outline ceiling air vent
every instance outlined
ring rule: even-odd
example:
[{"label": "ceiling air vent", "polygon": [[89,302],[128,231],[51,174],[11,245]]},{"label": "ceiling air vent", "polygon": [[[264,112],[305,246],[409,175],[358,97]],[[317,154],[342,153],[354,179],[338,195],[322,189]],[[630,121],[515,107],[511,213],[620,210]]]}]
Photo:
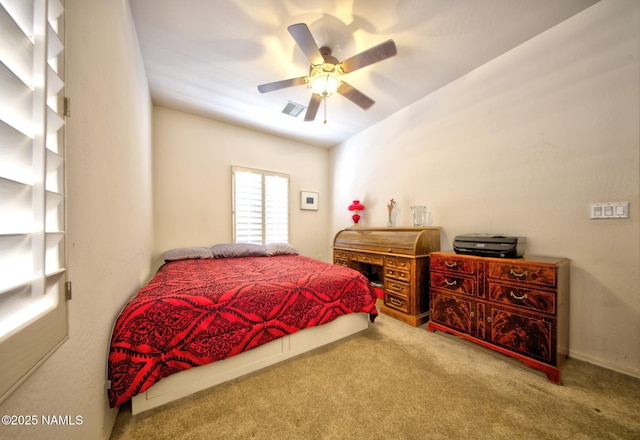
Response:
[{"label": "ceiling air vent", "polygon": [[305,107],[299,104],[289,101],[285,107],[283,108],[282,113],[295,117],[297,117],[305,108]]}]

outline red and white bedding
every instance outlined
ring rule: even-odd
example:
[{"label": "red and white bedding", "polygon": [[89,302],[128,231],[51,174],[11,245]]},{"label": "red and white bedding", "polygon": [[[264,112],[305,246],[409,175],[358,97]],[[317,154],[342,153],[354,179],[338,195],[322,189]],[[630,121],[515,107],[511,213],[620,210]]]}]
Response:
[{"label": "red and white bedding", "polygon": [[265,257],[187,259],[169,262],[163,266],[153,278],[125,307],[117,319],[112,337],[108,363],[108,377],[112,386],[108,391],[110,407],[119,406],[163,378],[180,371],[230,357],[299,330],[327,323],[344,314],[361,312],[369,313],[372,323],[378,313],[375,306],[376,296],[366,278],[355,270],[298,255],[278,255]]}]

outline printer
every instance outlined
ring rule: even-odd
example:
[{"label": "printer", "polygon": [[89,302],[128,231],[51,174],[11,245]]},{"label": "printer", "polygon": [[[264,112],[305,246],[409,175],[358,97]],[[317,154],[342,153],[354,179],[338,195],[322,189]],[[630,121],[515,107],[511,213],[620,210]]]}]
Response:
[{"label": "printer", "polygon": [[489,257],[508,258],[515,258],[524,256],[526,242],[526,237],[510,237],[502,235],[482,234],[464,234],[455,237],[453,243],[455,253]]}]

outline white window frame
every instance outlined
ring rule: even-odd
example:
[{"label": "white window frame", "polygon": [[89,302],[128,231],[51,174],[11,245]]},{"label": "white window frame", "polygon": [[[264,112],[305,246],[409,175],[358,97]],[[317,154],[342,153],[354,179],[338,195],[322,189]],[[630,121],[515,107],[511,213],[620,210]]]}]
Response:
[{"label": "white window frame", "polygon": [[[266,244],[272,242],[289,242],[289,184],[290,180],[289,175],[281,173],[232,165],[232,234],[234,243]],[[253,188],[246,188],[249,184]],[[254,193],[247,195],[247,191]]]},{"label": "white window frame", "polygon": [[0,402],[2,402],[68,338],[66,294],[66,237],[63,94],[64,84],[64,0],[0,0],[0,210],[2,214],[0,221]]}]

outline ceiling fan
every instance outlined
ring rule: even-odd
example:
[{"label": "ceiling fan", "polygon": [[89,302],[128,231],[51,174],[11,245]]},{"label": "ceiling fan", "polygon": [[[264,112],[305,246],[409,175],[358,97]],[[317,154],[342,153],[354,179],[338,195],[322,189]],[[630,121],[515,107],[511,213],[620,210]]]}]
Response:
[{"label": "ceiling fan", "polygon": [[343,76],[356,70],[378,62],[396,55],[397,51],[394,41],[390,39],[351,57],[341,62],[331,55],[331,49],[325,46],[318,47],[307,25],[299,22],[288,27],[289,32],[310,62],[310,72],[308,76],[288,79],[260,85],[257,89],[262,93],[270,92],[284,88],[306,84],[312,92],[311,97],[304,120],[311,121],[315,119],[320,103],[335,92],[345,97],[363,109],[369,108],[376,102],[344,81]]}]

